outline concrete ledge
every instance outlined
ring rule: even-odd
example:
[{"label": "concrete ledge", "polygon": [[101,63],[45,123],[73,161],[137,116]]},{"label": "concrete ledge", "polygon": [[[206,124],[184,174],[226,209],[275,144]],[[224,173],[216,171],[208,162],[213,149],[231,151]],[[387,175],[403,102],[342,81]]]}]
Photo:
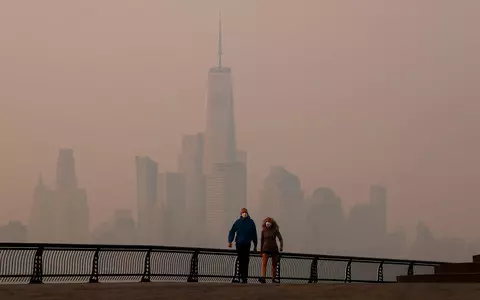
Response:
[{"label": "concrete ledge", "polygon": [[480,283],[480,273],[466,273],[462,274],[432,274],[424,275],[402,276],[397,276],[397,282],[402,283]]},{"label": "concrete ledge", "polygon": [[476,273],[480,273],[480,264],[478,263],[446,263],[448,264],[443,264],[435,267],[435,274],[457,274]]},{"label": "concrete ledge", "polygon": [[0,300],[24,300],[28,299],[57,300],[106,300],[110,299],[119,300],[184,300],[198,300],[202,299],[215,300],[231,299],[235,300],[242,299],[255,300],[259,299],[284,300],[325,299],[334,300],[338,299],[347,300],[351,299],[366,300],[386,299],[391,300],[427,300],[431,299],[440,300],[480,300],[480,284],[403,284],[399,283],[387,284],[330,284],[326,283],[318,284],[289,285],[285,284],[276,285],[272,284],[260,285],[184,283],[161,283],[103,284],[56,284],[34,285],[0,285]]},{"label": "concrete ledge", "polygon": [[435,267],[435,274],[457,274],[476,273],[480,273],[480,264],[478,263],[453,263],[449,264],[445,264],[441,265]]}]

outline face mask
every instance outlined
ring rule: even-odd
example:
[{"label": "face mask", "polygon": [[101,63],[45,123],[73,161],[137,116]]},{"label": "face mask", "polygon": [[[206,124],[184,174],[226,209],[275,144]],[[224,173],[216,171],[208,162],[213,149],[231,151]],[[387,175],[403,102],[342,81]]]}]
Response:
[{"label": "face mask", "polygon": [[270,222],[266,222],[266,224],[265,224],[267,228],[271,227],[272,224]]},{"label": "face mask", "polygon": [[248,214],[244,212],[245,213],[241,213],[242,218],[247,218]]}]

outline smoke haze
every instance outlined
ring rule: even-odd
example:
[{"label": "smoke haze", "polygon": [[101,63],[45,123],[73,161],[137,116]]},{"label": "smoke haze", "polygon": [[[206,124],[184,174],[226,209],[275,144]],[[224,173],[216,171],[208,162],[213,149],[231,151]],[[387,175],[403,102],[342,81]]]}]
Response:
[{"label": "smoke haze", "polygon": [[207,72],[216,63],[218,11],[223,11],[224,64],[232,68],[238,148],[248,150],[248,202],[253,218],[260,220],[260,192],[271,165],[281,165],[299,177],[304,194],[309,197],[317,187],[328,186],[340,197],[345,208],[368,201],[370,184],[381,184],[388,188],[388,229],[405,228],[411,236],[418,221],[424,221],[439,238],[453,236],[469,240],[478,239],[478,184],[480,177],[480,103],[479,18],[480,2],[475,0],[367,1],[198,0],[126,1],[121,0],[43,1],[10,0],[0,2],[0,181],[1,224],[17,219],[27,223],[32,205],[33,188],[40,172],[48,185],[54,186],[58,149],[74,148],[78,186],[87,190],[91,229],[109,218],[115,209],[136,209],[136,181],[134,156],[147,154],[157,162],[159,172],[176,171],[182,135],[203,131],[205,127],[205,103]]}]

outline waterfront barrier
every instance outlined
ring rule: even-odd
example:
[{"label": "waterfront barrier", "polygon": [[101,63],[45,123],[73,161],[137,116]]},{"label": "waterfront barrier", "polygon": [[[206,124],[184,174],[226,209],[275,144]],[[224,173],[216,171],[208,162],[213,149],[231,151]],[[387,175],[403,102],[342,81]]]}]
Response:
[{"label": "waterfront barrier", "polygon": [[[107,245],[61,244],[7,243],[0,243],[0,284],[77,283],[120,282],[239,282],[239,273],[235,250],[202,248],[140,245]],[[292,253],[284,252],[279,255],[276,271],[276,277],[279,283],[359,282],[366,283],[379,283],[396,282],[398,276],[420,274],[433,274],[436,267],[443,262],[405,260],[395,259],[340,256],[314,254]],[[256,282],[260,274],[260,253],[252,253],[249,268],[249,282]],[[271,271],[269,266],[267,276],[271,276]]]}]

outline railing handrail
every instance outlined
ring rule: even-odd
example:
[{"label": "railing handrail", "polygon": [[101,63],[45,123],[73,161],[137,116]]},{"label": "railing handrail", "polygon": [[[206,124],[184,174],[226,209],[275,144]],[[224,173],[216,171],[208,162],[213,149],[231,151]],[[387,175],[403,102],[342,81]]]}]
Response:
[{"label": "railing handrail", "polygon": [[[106,250],[127,251],[148,251],[183,252],[192,253],[197,251],[201,253],[224,254],[236,254],[236,250],[230,249],[207,248],[197,247],[165,246],[155,245],[142,245],[120,244],[79,244],[57,243],[33,243],[11,242],[0,242],[0,249],[35,250],[39,248],[48,249],[63,249],[72,251],[77,250],[89,250],[94,251],[98,249]],[[368,263],[401,264],[413,264],[419,266],[433,266],[446,263],[447,262],[419,260],[398,259],[375,257],[349,256],[333,255],[319,254],[282,252],[281,255],[286,258],[300,258],[310,259],[317,258],[318,260],[341,261],[350,261],[359,263],[363,262]]]}]

